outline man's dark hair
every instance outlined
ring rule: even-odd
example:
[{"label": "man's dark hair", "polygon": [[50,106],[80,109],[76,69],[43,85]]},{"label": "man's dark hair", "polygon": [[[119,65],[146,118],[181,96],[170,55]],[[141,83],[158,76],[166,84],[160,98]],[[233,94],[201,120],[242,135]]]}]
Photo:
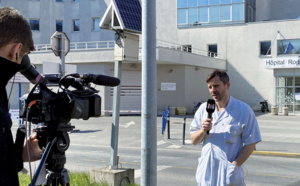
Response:
[{"label": "man's dark hair", "polygon": [[224,71],[219,70],[215,70],[210,74],[209,74],[206,80],[207,83],[212,79],[215,77],[219,77],[220,79],[224,84],[224,85],[229,82],[229,78],[228,74]]},{"label": "man's dark hair", "polygon": [[1,33],[0,40],[0,48],[9,44],[14,43],[22,43],[23,46],[21,50],[21,54],[22,56],[25,52],[29,52],[34,50],[34,48],[31,29],[29,24],[27,20],[15,9],[10,7],[1,7],[0,10],[0,35]]}]

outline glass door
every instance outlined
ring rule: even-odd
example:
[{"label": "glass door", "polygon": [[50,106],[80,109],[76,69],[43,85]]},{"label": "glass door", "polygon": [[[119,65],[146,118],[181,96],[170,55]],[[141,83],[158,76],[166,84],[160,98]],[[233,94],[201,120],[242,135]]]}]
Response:
[{"label": "glass door", "polygon": [[282,111],[282,107],[288,107],[288,110],[291,112],[300,111],[300,77],[290,77],[286,76],[284,77],[277,77],[276,80],[276,103],[279,109],[279,113],[280,112]]}]

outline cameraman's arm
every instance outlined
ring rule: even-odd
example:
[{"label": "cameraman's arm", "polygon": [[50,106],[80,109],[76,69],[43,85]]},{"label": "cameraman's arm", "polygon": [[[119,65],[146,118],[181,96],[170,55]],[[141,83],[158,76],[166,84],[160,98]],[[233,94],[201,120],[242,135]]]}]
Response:
[{"label": "cameraman's arm", "polygon": [[[41,159],[42,153],[43,153],[38,144],[38,140],[36,139],[37,135],[38,134],[33,134],[35,135],[30,136],[27,141],[28,141],[28,146],[30,158],[30,161],[36,161]],[[26,142],[23,148],[23,152],[22,157],[24,162],[28,162],[29,161],[28,156]]]},{"label": "cameraman's arm", "polygon": [[23,168],[23,158],[22,160],[23,149],[25,137],[25,127],[24,125],[20,125],[17,131],[16,136],[15,145],[16,153],[16,157],[18,169],[18,171],[21,171]]}]

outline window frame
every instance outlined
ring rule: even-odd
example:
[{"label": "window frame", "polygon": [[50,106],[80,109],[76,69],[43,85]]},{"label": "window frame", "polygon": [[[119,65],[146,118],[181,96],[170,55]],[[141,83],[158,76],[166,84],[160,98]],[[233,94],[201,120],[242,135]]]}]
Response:
[{"label": "window frame", "polygon": [[[80,19],[74,19],[72,20],[73,26],[73,32],[79,32],[80,30]],[[78,21],[78,30],[75,30],[75,22]]]},{"label": "window frame", "polygon": [[[177,27],[188,27],[202,25],[209,25],[229,23],[240,23],[251,22],[255,20],[255,9],[244,0],[236,0],[233,3],[233,0],[218,0],[211,4],[211,0],[198,1],[197,5],[196,7],[194,2],[193,6],[189,6],[189,0],[177,0]],[[201,13],[204,15],[201,9],[207,11],[207,20],[205,16],[204,21],[201,21]],[[195,11],[194,8],[198,8],[192,17],[190,11]],[[248,12],[251,14],[249,18]],[[249,7],[252,11],[248,10]],[[223,18],[226,17],[226,19]]]},{"label": "window frame", "polygon": [[57,29],[58,25],[58,22],[61,22],[61,31],[59,32],[63,32],[63,20],[56,20],[56,27],[56,31],[60,31]]},{"label": "window frame", "polygon": [[[271,48],[272,44],[271,40],[263,40],[265,41],[260,41],[259,44],[259,56],[264,57],[268,56],[272,56],[272,46]],[[262,43],[266,43],[269,42],[270,44],[269,48],[267,49],[267,53],[270,48],[269,54],[262,54]]]},{"label": "window frame", "polygon": [[[30,27],[32,32],[33,31],[40,31],[40,19],[30,18],[29,21]],[[33,29],[31,21],[38,21],[38,29],[37,30]]]},{"label": "window frame", "polygon": [[[216,43],[209,43],[211,44],[207,44],[207,48],[208,56],[211,57],[217,57],[218,55],[218,44]],[[211,52],[210,50],[210,46],[216,46],[216,52]]]},{"label": "window frame", "polygon": [[92,20],[92,31],[99,31],[100,31],[99,23],[97,29],[97,30],[95,28],[95,19],[96,21],[98,18],[100,24],[101,19],[100,21],[100,17],[93,17]]}]

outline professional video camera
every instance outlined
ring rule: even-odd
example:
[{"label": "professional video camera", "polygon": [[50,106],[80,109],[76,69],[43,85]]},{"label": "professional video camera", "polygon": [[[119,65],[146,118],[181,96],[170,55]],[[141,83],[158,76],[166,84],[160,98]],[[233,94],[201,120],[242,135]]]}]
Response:
[{"label": "professional video camera", "polygon": [[[102,75],[88,74],[70,74],[60,78],[58,75],[40,75],[30,63],[29,57],[26,55],[23,59],[21,65],[22,67],[20,71],[30,82],[35,84],[34,88],[31,91],[26,98],[21,100],[20,118],[33,123],[34,124],[42,124],[35,128],[40,148],[45,149],[39,166],[30,185],[50,185],[51,183],[55,185],[69,183],[68,171],[63,167],[66,162],[65,152],[68,148],[70,143],[68,132],[72,131],[74,127],[68,122],[72,119],[82,119],[86,120],[92,117],[99,117],[101,113],[101,97],[96,93],[100,92],[91,86],[91,82],[97,85],[110,86],[118,86],[121,81],[117,78]],[[57,92],[53,92],[49,87],[55,87],[59,88]]]},{"label": "professional video camera", "polygon": [[[43,122],[67,122],[73,119],[89,119],[89,117],[99,117],[101,113],[101,98],[97,93],[99,92],[89,85],[93,83],[97,85],[112,86],[119,86],[120,80],[116,78],[102,75],[86,74],[81,75],[79,74],[70,74],[60,78],[56,75],[45,75],[45,77],[39,77],[42,76],[36,73],[31,73],[37,77],[32,78],[32,75],[28,78],[31,82],[36,84],[29,94],[25,101],[21,102],[22,107],[20,110],[20,117],[25,118],[35,124]],[[56,93],[47,87],[50,86],[58,86],[61,91]],[[26,65],[30,64],[29,57],[25,55],[22,64]],[[28,76],[28,70],[20,72],[26,76]],[[28,108],[30,108],[30,111],[26,117]],[[75,88],[75,90],[70,90],[69,87]],[[30,70],[35,70],[31,65]],[[38,82],[36,80],[38,76]]]}]

